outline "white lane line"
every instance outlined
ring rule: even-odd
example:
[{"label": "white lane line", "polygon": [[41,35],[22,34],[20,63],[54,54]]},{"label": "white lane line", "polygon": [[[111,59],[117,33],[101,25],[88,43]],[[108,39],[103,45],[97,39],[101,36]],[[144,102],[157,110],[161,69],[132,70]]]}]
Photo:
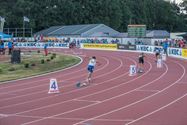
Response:
[{"label": "white lane line", "polygon": [[159,92],[159,90],[148,90],[140,89],[135,91],[146,92],[154,92],[152,93],[156,92]]},{"label": "white lane line", "polygon": [[[27,113],[25,112],[28,112],[38,110],[49,107],[61,104],[69,102],[73,100],[73,99],[77,99],[79,98],[75,98],[65,101],[53,104],[41,107],[34,109],[21,112],[15,114]],[[113,78],[100,83],[101,84],[103,84],[112,80],[114,80],[118,78],[120,76]],[[123,66],[123,62],[121,60],[121,63],[119,67],[114,70],[110,71],[113,72],[118,69],[122,67],[120,66]],[[81,91],[79,90],[74,90],[66,93],[67,94],[72,93],[77,91]],[[82,90],[87,88],[85,87],[86,88],[82,88]],[[41,99],[39,100],[41,100],[45,99],[43,98]],[[126,74],[121,74],[124,75]],[[32,102],[34,101],[29,101]],[[82,97],[84,97],[83,95]]]},{"label": "white lane line", "polygon": [[178,84],[186,84],[187,86],[187,81],[185,82],[178,82]]},{"label": "white lane line", "polygon": [[[121,110],[127,108],[131,106],[139,103],[147,99],[148,98],[152,97],[152,95],[150,96],[146,97],[142,99],[130,104],[120,108],[118,108],[109,112],[105,113],[102,114],[88,119],[74,124],[72,125],[76,125],[92,120],[94,120],[100,117],[113,113]],[[156,79],[150,82],[149,83],[142,86],[131,91],[129,91],[129,93],[133,92],[137,90],[142,89],[142,88],[151,84],[163,77],[168,71],[168,68],[166,64],[164,64],[166,67],[166,71],[163,73],[165,74],[163,74],[159,77]],[[158,92],[154,94],[153,95],[154,95],[158,93]]]},{"label": "white lane line", "polygon": [[[0,107],[0,109],[6,108],[14,106],[17,106],[23,104],[30,103],[35,101],[39,101],[51,98],[53,98],[53,96],[49,96],[51,97],[47,97],[40,99],[42,98],[39,99],[27,101],[19,103],[6,106]],[[122,74],[122,75],[112,79],[108,80],[105,81],[100,83],[101,84],[103,84],[112,80],[118,79],[119,78],[123,75],[126,75],[128,72],[124,74]],[[76,90],[70,91],[66,93],[62,93],[64,94],[62,95],[72,93],[77,91],[81,91],[77,89]],[[116,69],[112,71],[112,72],[122,67],[121,66],[123,66],[123,63],[121,60],[121,63],[119,67]],[[67,101],[61,102],[60,101],[61,104],[64,103],[72,101],[72,99]],[[109,62],[107,59],[107,63],[109,66]],[[102,74],[105,75],[107,75],[109,73],[105,74]],[[100,75],[99,77],[100,77],[103,75]],[[90,86],[88,87],[92,87],[94,86]],[[81,90],[85,89],[87,88],[84,88]],[[97,77],[95,77],[95,78],[99,78]]]},{"label": "white lane line", "polygon": [[[129,121],[129,122],[134,120],[132,119],[97,119],[94,121],[101,121],[116,122],[122,122]],[[83,120],[87,120],[84,118],[71,118],[67,117],[69,118],[64,117],[66,118],[61,117],[63,118],[59,117],[53,117],[49,119],[53,119],[56,120],[54,119],[59,120],[76,120],[78,121]],[[10,116],[15,116],[19,117],[32,118],[39,119],[43,118],[47,118],[48,117],[34,116],[20,115],[16,115],[12,114],[14,115],[7,115]]]},{"label": "white lane line", "polygon": [[[87,119],[88,120],[82,121],[74,124],[72,125],[77,125],[81,123],[87,122],[88,121],[93,120],[100,117],[113,113],[124,109],[136,104],[137,104],[150,98],[153,97],[158,94],[165,91],[166,90],[178,83],[178,81],[180,81],[184,76],[186,72],[185,68],[181,65],[182,64],[176,63],[179,65],[183,68],[183,72],[184,71],[182,76],[176,81],[172,84],[163,89],[156,93],[151,95],[136,102],[132,103],[128,105],[117,109],[109,112],[107,113],[105,113],[101,115],[91,118]],[[140,87],[139,89],[142,88],[144,87]],[[168,69],[166,66],[167,70],[168,70]],[[129,123],[125,124],[128,125],[128,124]]]},{"label": "white lane line", "polygon": [[0,114],[0,117],[5,117],[9,115],[6,114]]},{"label": "white lane line", "polygon": [[[1,87],[0,89],[10,88],[14,87],[21,86],[33,83],[41,82],[42,81],[49,80],[49,78],[45,78],[35,81],[27,82],[20,84],[16,84],[12,85],[11,83],[11,86]],[[71,67],[69,67],[65,69],[57,71],[54,72],[41,75],[42,76],[45,75],[43,76],[55,73],[62,72],[66,70],[70,69],[79,65],[82,63],[83,63],[83,59],[79,57],[81,60],[81,62],[80,63],[75,65]],[[63,77],[66,76],[79,72],[86,70],[83,68],[80,69],[82,70],[75,70],[77,71],[67,73],[63,75]],[[44,85],[40,85],[36,86],[36,85],[33,87],[29,87],[32,88],[36,88],[41,86],[45,86]],[[6,82],[5,83],[16,81],[20,81],[20,79],[18,80],[14,80]],[[58,78],[61,78],[61,75],[57,75],[54,77]],[[20,91],[24,91],[26,89],[19,89]],[[18,90],[14,91],[10,91],[13,92],[18,92]],[[39,75],[40,76],[32,76],[34,77],[33,78],[37,77],[41,76]],[[32,78],[32,77],[29,77],[28,79]],[[73,78],[75,77],[71,78],[71,79],[75,79]],[[106,57],[105,60],[107,60]],[[64,82],[64,80],[61,81]],[[28,86],[27,89],[29,89]],[[85,67],[87,64],[84,66]],[[95,71],[96,72],[98,69]],[[61,82],[60,80],[59,82]],[[9,91],[8,93],[10,93]]]},{"label": "white lane line", "polygon": [[[17,98],[24,97],[30,95],[34,95],[48,91],[49,90],[42,90],[44,91],[40,91],[26,94],[12,97],[4,99],[1,99],[0,101],[5,101]],[[66,81],[77,78],[87,75],[88,74],[84,74],[80,75],[75,75],[75,77],[71,77],[71,78],[64,80]],[[107,61],[107,64],[101,68],[96,70],[95,73],[97,70],[97,72],[104,69],[105,68],[109,65],[109,61],[104,57]],[[59,89],[62,88],[68,87],[74,85],[74,83],[72,84],[70,84],[59,87]],[[112,72],[108,72],[108,73],[101,75],[97,77],[94,78],[98,78],[109,74],[110,73]],[[24,88],[22,89],[20,89],[24,91],[26,89]],[[39,85],[39,86],[43,86],[42,85]],[[44,86],[45,86],[47,85],[43,85]],[[30,88],[32,88],[31,86]],[[10,93],[12,93],[11,91]]]},{"label": "white lane line", "polygon": [[[14,87],[21,86],[33,83],[38,83],[42,81],[49,80],[49,78],[44,78],[36,81],[32,81],[21,84],[16,84],[9,86],[5,87],[1,87],[0,89],[2,89]],[[30,87],[18,89],[14,91],[6,92],[9,93],[23,91],[26,89],[36,88],[41,86],[45,86],[47,84],[38,84],[40,85],[36,85],[32,87]],[[63,77],[65,76],[71,75],[75,73],[80,72],[85,70],[85,68],[81,68],[81,70],[77,70],[73,72],[71,72],[64,74]],[[71,77],[71,79],[67,79],[65,80],[63,79],[62,81],[58,81],[58,82],[62,82],[67,81],[78,77],[76,75],[72,75],[77,77]],[[62,77],[62,75],[60,74],[59,74],[55,76],[56,78],[57,79]],[[63,72],[63,70],[62,70],[58,72]],[[81,62],[82,64],[82,59]],[[71,69],[70,67],[69,69]]]},{"label": "white lane line", "polygon": [[185,97],[187,96],[187,93],[185,94],[179,98],[177,98],[177,99],[162,107],[158,109],[143,116],[137,119],[125,124],[125,125],[129,125],[138,121],[151,115],[164,109],[165,108],[166,108],[175,103],[179,101]]},{"label": "white lane line", "polygon": [[[154,111],[147,114],[137,119],[133,120],[133,121],[126,124],[124,125],[129,125],[138,121],[151,115],[164,109],[165,108],[166,108],[171,105],[179,101],[186,96],[187,96],[187,93],[182,96],[178,98],[166,105],[159,108],[160,109],[154,110]],[[159,92],[158,93],[164,92],[166,90],[175,85],[185,76],[186,72],[186,71],[185,67],[177,62],[176,63],[178,64],[182,67],[184,72],[183,73],[181,77],[175,82],[162,90]],[[153,96],[157,95],[158,94],[153,94]]]},{"label": "white lane line", "polygon": [[[22,125],[26,125],[37,122],[47,119],[52,117],[56,117],[61,115],[69,113],[80,110],[93,106],[99,104],[109,101],[116,98],[120,97],[124,95],[132,92],[133,90],[126,93],[116,96],[113,97],[102,101],[103,102],[91,104],[83,107],[72,110],[65,112],[59,114],[53,115],[49,117],[37,120],[33,120],[33,121],[22,124]],[[149,62],[150,67],[148,71],[149,72],[147,72],[140,76],[131,80],[126,82],[127,83],[131,82],[137,79],[142,77],[147,74],[151,71],[152,67],[151,63]],[[124,84],[125,83],[118,85],[120,86]],[[114,88],[117,87],[116,85]]]},{"label": "white lane line", "polygon": [[[20,85],[21,84],[13,85],[12,84],[13,84],[17,82],[17,81],[26,80],[34,78],[38,78],[39,77],[48,75],[52,74],[57,73],[71,69],[81,64],[82,64],[83,60],[83,59],[78,56],[74,56],[80,59],[81,61],[77,64],[67,68],[60,70],[52,72],[39,75],[35,76],[33,76],[29,77],[16,80],[7,81],[3,82],[0,82],[0,84],[9,83],[11,83],[11,85],[12,86],[1,87],[0,89],[3,89],[11,87],[19,86],[23,85],[28,84],[28,82],[24,83]],[[47,80],[45,77],[44,79],[38,80],[36,82],[40,81]],[[33,82],[34,81],[30,82],[33,83]],[[72,56],[71,54],[70,56]]]},{"label": "white lane line", "polygon": [[100,103],[102,101],[98,101],[86,100],[74,99],[72,100],[76,101],[87,102],[96,103]]}]

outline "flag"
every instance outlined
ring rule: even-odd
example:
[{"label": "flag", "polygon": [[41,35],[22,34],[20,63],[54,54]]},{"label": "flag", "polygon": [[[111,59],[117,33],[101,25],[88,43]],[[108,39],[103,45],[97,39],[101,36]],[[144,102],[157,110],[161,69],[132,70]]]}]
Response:
[{"label": "flag", "polygon": [[4,18],[0,16],[0,20],[1,22],[5,22],[5,18]]},{"label": "flag", "polygon": [[23,18],[24,23],[25,22],[30,22],[30,19],[25,16]]}]

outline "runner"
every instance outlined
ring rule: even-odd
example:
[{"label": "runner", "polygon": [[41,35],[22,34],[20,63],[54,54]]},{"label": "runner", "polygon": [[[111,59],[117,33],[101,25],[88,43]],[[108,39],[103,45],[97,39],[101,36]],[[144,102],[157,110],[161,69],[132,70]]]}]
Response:
[{"label": "runner", "polygon": [[88,74],[87,81],[85,82],[79,82],[75,85],[78,87],[86,86],[86,85],[90,84],[92,75],[96,64],[96,58],[94,55],[89,61],[87,68],[88,72]]},{"label": "runner", "polygon": [[88,72],[88,79],[87,79],[89,83],[91,81],[91,77],[95,67],[96,63],[96,57],[94,55],[90,60],[88,66],[87,71],[88,69],[89,74]]},{"label": "runner", "polygon": [[138,73],[142,73],[144,70],[144,60],[145,56],[144,53],[141,53],[138,58],[139,62],[138,69]]},{"label": "runner", "polygon": [[155,50],[155,55],[156,61],[154,62],[157,62],[160,56],[160,50],[161,49],[157,48]]}]

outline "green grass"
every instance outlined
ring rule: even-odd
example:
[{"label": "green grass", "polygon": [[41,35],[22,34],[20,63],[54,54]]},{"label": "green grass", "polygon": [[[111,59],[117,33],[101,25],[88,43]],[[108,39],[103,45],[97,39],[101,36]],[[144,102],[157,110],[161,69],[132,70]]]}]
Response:
[{"label": "green grass", "polygon": [[[49,56],[44,56],[40,53],[31,53],[28,55],[22,55],[20,64],[12,64],[9,62],[1,62],[0,65],[0,81],[15,80],[15,79],[24,78],[31,76],[37,75],[63,69],[74,65],[80,62],[80,59],[76,57],[64,55],[58,54],[56,54],[56,58],[51,59],[52,54],[47,55]],[[25,63],[29,64],[29,68],[25,68]],[[44,64],[41,63],[42,58],[44,60]],[[32,64],[36,66],[31,66]],[[46,61],[49,60],[51,61]]]}]

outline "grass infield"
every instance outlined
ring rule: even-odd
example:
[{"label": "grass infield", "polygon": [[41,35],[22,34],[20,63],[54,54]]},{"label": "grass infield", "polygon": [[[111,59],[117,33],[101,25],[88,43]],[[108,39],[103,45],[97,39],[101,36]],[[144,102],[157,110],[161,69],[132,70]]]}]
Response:
[{"label": "grass infield", "polygon": [[44,56],[43,53],[33,52],[28,52],[26,53],[21,53],[21,63],[19,64],[13,64],[9,62],[11,61],[4,61],[0,62],[0,82],[11,80],[19,79],[22,78],[26,78],[26,77],[38,75],[55,71],[63,69],[74,65],[80,62],[80,59],[77,57],[66,55],[53,53],[48,55],[49,56]]}]

